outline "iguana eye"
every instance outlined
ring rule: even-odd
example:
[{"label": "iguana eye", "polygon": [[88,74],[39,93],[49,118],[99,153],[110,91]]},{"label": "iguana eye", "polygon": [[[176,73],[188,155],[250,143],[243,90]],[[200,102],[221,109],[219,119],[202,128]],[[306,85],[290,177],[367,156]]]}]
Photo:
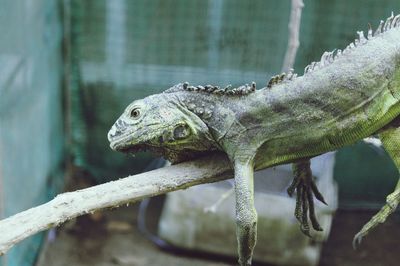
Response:
[{"label": "iguana eye", "polygon": [[139,108],[135,108],[131,110],[130,114],[131,118],[135,119],[139,118],[141,113]]}]

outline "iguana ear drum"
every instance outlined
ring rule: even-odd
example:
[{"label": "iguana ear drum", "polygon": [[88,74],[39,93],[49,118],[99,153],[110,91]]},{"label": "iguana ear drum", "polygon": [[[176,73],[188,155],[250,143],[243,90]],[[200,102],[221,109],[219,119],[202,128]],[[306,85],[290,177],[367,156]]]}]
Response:
[{"label": "iguana ear drum", "polygon": [[188,125],[184,124],[185,125],[179,125],[174,129],[173,133],[174,139],[178,140],[183,139],[189,136],[191,132],[191,131]]}]

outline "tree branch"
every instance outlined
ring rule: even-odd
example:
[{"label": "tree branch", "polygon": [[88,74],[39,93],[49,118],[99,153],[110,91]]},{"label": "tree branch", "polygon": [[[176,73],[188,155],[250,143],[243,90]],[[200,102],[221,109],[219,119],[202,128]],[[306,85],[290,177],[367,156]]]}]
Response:
[{"label": "tree branch", "polygon": [[219,154],[167,167],[128,177],[115,181],[72,192],[62,193],[47,203],[27,210],[0,221],[0,255],[4,254],[17,243],[30,236],[60,224],[75,217],[106,208],[117,207],[121,205],[138,201],[144,198],[162,194],[173,191],[190,187],[198,184],[215,182],[232,177],[232,172],[229,160],[223,155]]},{"label": "tree branch", "polygon": [[302,0],[291,0],[291,12],[290,19],[288,27],[289,29],[289,35],[287,51],[286,51],[282,68],[282,72],[288,73],[293,66],[295,61],[297,50],[300,44],[299,37],[301,19],[301,15],[302,9],[304,5]]}]

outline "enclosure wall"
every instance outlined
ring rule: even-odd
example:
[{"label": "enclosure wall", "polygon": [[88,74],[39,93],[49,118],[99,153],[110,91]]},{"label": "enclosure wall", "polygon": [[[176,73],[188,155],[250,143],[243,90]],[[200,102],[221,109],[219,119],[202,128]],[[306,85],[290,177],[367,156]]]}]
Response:
[{"label": "enclosure wall", "polygon": [[[15,0],[11,1],[0,0],[0,142],[0,218],[4,218],[47,201],[53,193],[52,189],[55,182],[60,182],[60,168],[63,157],[63,126],[61,89],[62,65],[62,28],[59,2],[51,0]],[[6,266],[18,266],[33,265],[43,235],[37,235],[17,245],[4,256],[0,257],[0,265]]]}]

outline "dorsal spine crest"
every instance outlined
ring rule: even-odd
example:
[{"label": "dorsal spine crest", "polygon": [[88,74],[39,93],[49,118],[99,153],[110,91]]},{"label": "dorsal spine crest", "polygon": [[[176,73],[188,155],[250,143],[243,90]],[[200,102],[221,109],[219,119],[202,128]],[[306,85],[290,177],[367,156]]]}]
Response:
[{"label": "dorsal spine crest", "polygon": [[390,18],[389,16],[385,21],[381,20],[375,32],[373,32],[370,22],[368,25],[368,29],[366,38],[363,31],[357,31],[358,37],[355,41],[350,43],[344,50],[334,50],[331,52],[325,52],[321,57],[320,62],[313,62],[306,66],[304,70],[304,74],[306,74],[314,71],[332,63],[339,57],[350,52],[352,50],[361,45],[363,45],[375,37],[388,31],[393,28],[397,28],[400,27],[400,14],[395,17],[392,11]]},{"label": "dorsal spine crest", "polygon": [[252,82],[250,85],[248,84],[243,85],[236,88],[232,88],[231,84],[222,89],[218,86],[210,85],[201,86],[203,85],[192,86],[187,82],[183,82],[185,83],[181,83],[177,84],[165,91],[165,93],[167,93],[179,91],[202,92],[218,95],[239,96],[243,96],[251,93],[255,91],[256,89],[256,83]]}]

